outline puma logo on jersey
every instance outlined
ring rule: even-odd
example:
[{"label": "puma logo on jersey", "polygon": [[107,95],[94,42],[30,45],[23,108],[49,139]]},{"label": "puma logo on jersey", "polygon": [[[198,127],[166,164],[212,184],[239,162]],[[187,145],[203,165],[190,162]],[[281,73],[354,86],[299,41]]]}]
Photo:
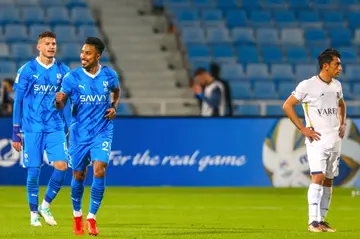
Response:
[{"label": "puma logo on jersey", "polygon": [[78,85],[79,87],[80,88],[81,88],[85,90],[85,88],[86,84],[82,85]]},{"label": "puma logo on jersey", "polygon": [[39,78],[40,74],[36,75],[33,75],[33,78],[34,76],[37,80]]}]

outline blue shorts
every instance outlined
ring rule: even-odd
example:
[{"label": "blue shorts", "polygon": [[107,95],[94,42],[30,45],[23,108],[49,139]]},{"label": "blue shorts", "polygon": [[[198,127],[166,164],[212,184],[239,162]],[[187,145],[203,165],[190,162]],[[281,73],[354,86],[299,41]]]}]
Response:
[{"label": "blue shorts", "polygon": [[109,163],[111,150],[112,139],[106,138],[96,138],[95,141],[89,144],[70,144],[69,150],[70,162],[70,167],[75,171],[82,171],[93,161],[99,161],[103,162],[107,164]]},{"label": "blue shorts", "polygon": [[22,134],[23,138],[23,147],[22,158],[23,166],[27,168],[30,167],[38,167],[42,166],[44,159],[44,152],[46,152],[47,159],[49,163],[56,161],[68,161],[67,152],[67,147],[65,135],[64,131],[55,131],[57,132],[45,133],[29,133],[25,132]]}]

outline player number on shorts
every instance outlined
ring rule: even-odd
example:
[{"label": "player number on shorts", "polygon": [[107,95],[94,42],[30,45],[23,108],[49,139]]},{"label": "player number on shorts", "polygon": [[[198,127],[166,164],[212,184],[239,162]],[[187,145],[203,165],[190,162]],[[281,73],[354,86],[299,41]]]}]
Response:
[{"label": "player number on shorts", "polygon": [[103,146],[102,150],[107,151],[109,151],[109,142],[105,141],[102,143],[102,147]]}]

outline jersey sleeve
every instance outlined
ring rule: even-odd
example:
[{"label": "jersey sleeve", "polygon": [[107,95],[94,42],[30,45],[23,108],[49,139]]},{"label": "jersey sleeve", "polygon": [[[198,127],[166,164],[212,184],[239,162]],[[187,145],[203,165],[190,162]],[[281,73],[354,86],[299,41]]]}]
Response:
[{"label": "jersey sleeve", "polygon": [[68,96],[70,96],[72,93],[72,87],[74,80],[74,78],[70,72],[68,72],[64,77],[62,82],[60,92],[62,92],[66,94]]},{"label": "jersey sleeve", "polygon": [[292,94],[298,101],[302,102],[306,101],[307,94],[306,83],[305,81],[301,82],[300,82],[296,88],[292,93]]},{"label": "jersey sleeve", "polygon": [[112,73],[113,81],[111,89],[112,90],[119,88],[120,83],[119,80],[118,74],[112,69],[110,69],[111,75]]},{"label": "jersey sleeve", "polygon": [[338,98],[341,99],[343,99],[344,95],[343,97],[343,91],[341,83],[339,82],[340,89],[339,96]]},{"label": "jersey sleeve", "polygon": [[27,89],[29,80],[29,71],[25,64],[24,66],[19,69],[15,81],[14,88],[15,92],[15,96],[13,108],[13,124],[16,125],[20,125],[22,112],[22,107],[24,95]]}]

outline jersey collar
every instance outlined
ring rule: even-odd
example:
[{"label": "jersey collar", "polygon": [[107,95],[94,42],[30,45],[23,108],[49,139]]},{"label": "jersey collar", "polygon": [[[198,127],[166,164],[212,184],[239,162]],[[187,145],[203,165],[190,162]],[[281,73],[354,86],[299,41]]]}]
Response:
[{"label": "jersey collar", "polygon": [[82,69],[85,74],[94,79],[98,74],[99,76],[99,74],[101,71],[102,66],[100,64],[99,67],[98,71],[94,74],[92,74],[88,72],[83,68]]},{"label": "jersey collar", "polygon": [[330,82],[326,82],[326,81],[322,79],[320,75],[315,76],[321,81],[326,84],[329,85],[332,83],[332,79]]},{"label": "jersey collar", "polygon": [[36,61],[39,62],[37,63],[46,69],[48,69],[53,66],[56,60],[57,59],[53,58],[53,62],[51,64],[47,65],[43,64],[40,60],[39,57],[36,57]]}]

